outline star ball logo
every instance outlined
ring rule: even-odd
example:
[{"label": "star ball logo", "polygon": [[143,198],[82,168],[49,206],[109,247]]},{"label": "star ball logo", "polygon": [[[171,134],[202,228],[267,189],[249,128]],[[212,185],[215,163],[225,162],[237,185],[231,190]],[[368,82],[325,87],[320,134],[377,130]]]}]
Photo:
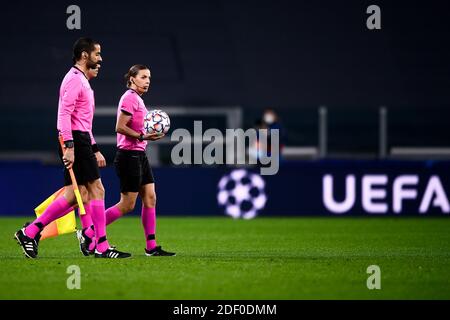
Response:
[{"label": "star ball logo", "polygon": [[225,213],[226,214],[234,218],[253,219],[264,208],[267,201],[267,197],[265,193],[265,180],[258,174],[252,173],[244,169],[236,169],[221,178],[218,184],[218,193],[217,198],[220,206],[224,207]]}]

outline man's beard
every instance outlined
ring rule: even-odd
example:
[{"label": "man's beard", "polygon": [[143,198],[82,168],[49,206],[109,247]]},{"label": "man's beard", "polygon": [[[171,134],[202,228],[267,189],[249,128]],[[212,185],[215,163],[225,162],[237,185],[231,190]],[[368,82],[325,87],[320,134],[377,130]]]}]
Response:
[{"label": "man's beard", "polygon": [[89,59],[86,64],[86,67],[89,69],[97,69],[97,66],[100,65],[100,62],[95,62]]}]

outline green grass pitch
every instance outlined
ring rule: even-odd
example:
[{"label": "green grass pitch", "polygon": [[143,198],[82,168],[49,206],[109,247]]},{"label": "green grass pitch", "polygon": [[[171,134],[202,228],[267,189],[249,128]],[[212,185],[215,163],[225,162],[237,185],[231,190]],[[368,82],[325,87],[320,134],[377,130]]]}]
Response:
[{"label": "green grass pitch", "polygon": [[[124,260],[108,260],[82,256],[78,249],[78,243],[74,234],[66,235],[42,241],[39,250],[39,258],[35,260],[25,259],[19,247],[12,238],[13,234],[27,219],[23,218],[0,218],[0,299],[253,299],[450,299],[450,220],[445,218],[259,218],[248,221],[223,218],[197,218],[191,217],[175,218],[159,217],[157,228],[158,241],[165,249],[178,252],[176,257],[147,257],[143,256],[144,238],[139,217],[125,217],[108,227],[109,241],[120,249],[132,252],[133,258]],[[369,290],[366,285],[369,265],[378,265],[381,269],[381,290]],[[78,265],[81,271],[81,289],[69,290],[66,285],[69,265]]]}]

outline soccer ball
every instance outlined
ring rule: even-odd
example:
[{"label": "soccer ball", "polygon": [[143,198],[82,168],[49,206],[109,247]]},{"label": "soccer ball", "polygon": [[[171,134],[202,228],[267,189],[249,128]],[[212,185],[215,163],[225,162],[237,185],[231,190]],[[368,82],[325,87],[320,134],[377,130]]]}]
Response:
[{"label": "soccer ball", "polygon": [[264,190],[265,188],[265,183],[262,177],[256,173],[252,173],[244,169],[236,169],[221,178],[218,185],[218,192],[217,199],[220,206],[224,206],[226,214],[236,219],[238,218],[251,219],[257,216],[258,212],[263,209],[267,201],[267,197]]},{"label": "soccer ball", "polygon": [[170,127],[170,119],[166,112],[165,112],[161,110],[152,110],[147,113],[147,114],[144,119],[144,129],[146,133],[163,133],[165,134],[169,131]]}]

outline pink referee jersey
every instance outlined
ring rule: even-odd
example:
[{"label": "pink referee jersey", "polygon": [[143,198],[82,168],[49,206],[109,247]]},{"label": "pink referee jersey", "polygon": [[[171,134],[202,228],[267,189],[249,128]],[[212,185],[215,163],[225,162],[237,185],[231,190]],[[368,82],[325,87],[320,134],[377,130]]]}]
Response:
[{"label": "pink referee jersey", "polygon": [[72,67],[63,79],[60,89],[58,111],[57,128],[61,134],[64,141],[73,140],[72,133],[73,130],[89,132],[91,139],[91,143],[96,144],[92,132],[92,126],[95,107],[94,93],[87,78],[82,71],[75,67]]},{"label": "pink referee jersey", "polygon": [[[123,111],[127,114],[131,115],[131,118],[127,124],[127,126],[137,132],[144,134],[144,119],[148,111],[147,110],[143,101],[143,100],[137,92],[129,88],[122,96],[119,102],[117,115],[117,119],[122,111]],[[122,134],[117,133],[117,148],[125,150],[130,150],[145,151],[147,145],[147,141],[142,141],[142,142],[137,139],[128,137]]]}]

